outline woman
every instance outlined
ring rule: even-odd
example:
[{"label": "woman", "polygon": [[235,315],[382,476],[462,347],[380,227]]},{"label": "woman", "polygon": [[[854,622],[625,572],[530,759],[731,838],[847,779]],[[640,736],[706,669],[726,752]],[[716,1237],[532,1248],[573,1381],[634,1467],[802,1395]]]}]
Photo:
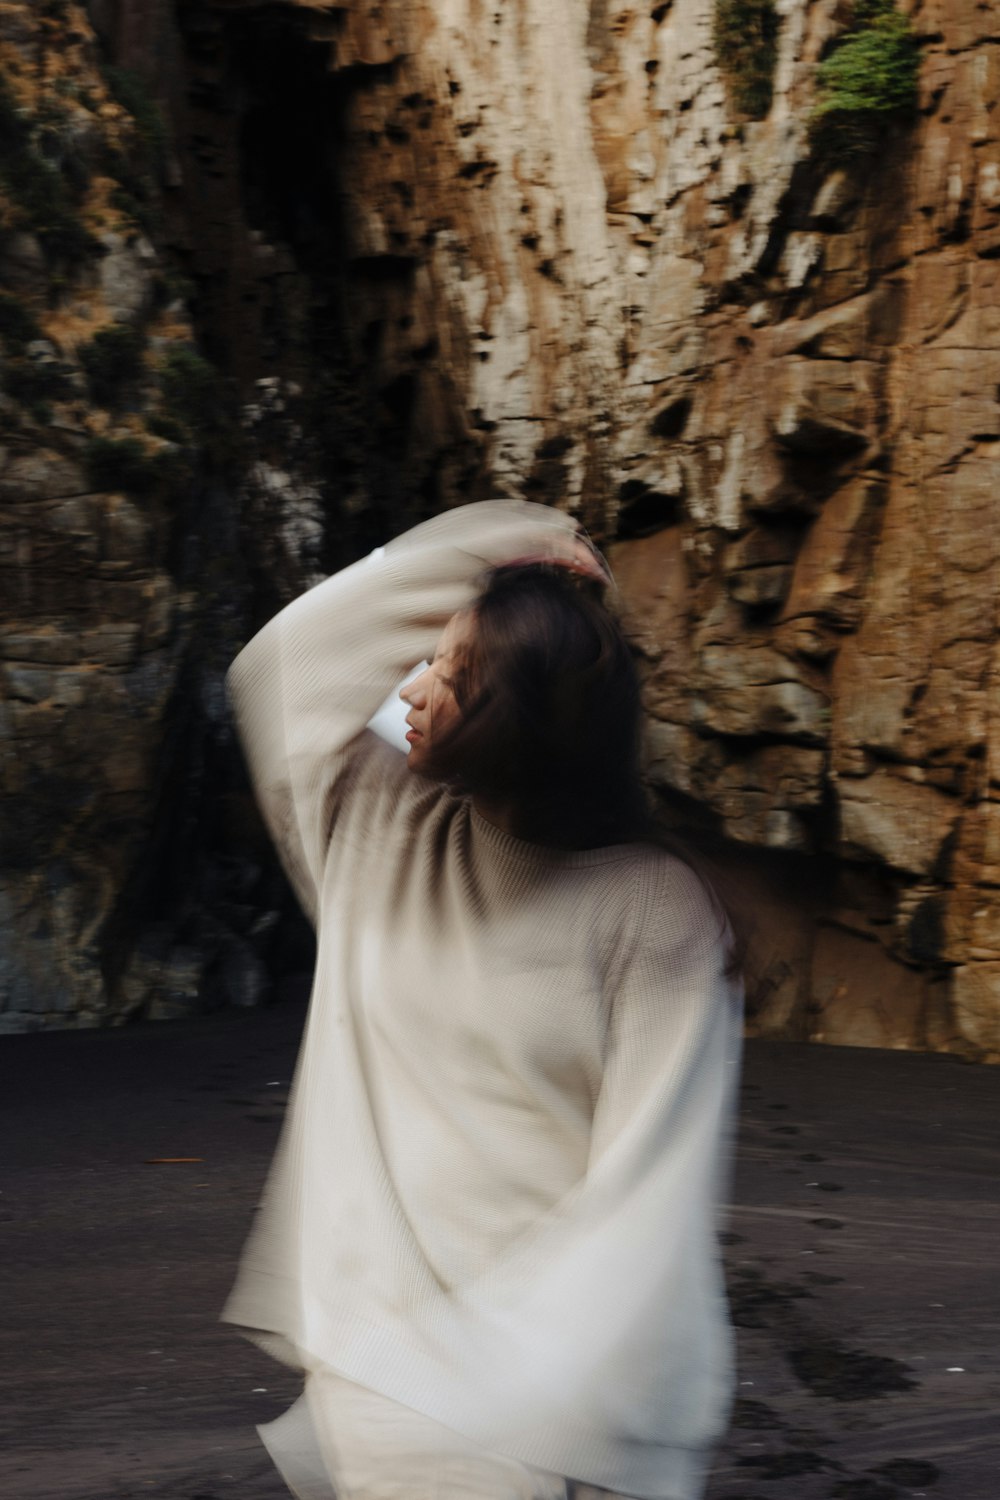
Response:
[{"label": "woman", "polygon": [[[731,1351],[713,1224],[740,1043],[738,989],[728,977],[724,919],[700,878],[648,836],[637,773],[639,699],[627,649],[614,620],[593,595],[608,576],[569,516],[535,504],[492,501],[455,509],[417,527],[293,602],[244,649],[231,671],[232,695],[260,806],[319,941],[314,989],[286,1130],[226,1315],[306,1374],[304,1398],[264,1435],[276,1462],[301,1500],[561,1500],[598,1491],[653,1500],[695,1500],[728,1410]],[[423,658],[431,665],[400,692],[409,709],[408,757],[365,727],[390,690]],[[571,572],[597,581],[573,588]]]}]

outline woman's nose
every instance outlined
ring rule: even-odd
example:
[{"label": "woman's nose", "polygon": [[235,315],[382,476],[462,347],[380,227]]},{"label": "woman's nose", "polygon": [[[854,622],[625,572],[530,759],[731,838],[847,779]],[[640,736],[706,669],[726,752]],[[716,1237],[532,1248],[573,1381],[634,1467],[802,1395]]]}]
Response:
[{"label": "woman's nose", "polygon": [[420,706],[420,701],[426,697],[422,686],[424,674],[422,674],[403,685],[399,691],[399,697],[405,702],[415,707]]}]

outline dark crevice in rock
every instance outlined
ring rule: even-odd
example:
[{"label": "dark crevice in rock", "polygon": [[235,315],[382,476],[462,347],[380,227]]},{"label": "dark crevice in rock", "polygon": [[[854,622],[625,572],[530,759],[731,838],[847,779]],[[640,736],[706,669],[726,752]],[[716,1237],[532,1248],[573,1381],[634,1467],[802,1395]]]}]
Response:
[{"label": "dark crevice in rock", "polygon": [[656,490],[639,480],[629,480],[622,485],[620,493],[620,504],[615,535],[622,540],[651,535],[677,523],[680,518],[680,497]]},{"label": "dark crevice in rock", "polygon": [[683,433],[691,411],[692,397],[685,396],[673,400],[654,417],[650,425],[651,434],[655,437],[668,440],[679,438]]}]

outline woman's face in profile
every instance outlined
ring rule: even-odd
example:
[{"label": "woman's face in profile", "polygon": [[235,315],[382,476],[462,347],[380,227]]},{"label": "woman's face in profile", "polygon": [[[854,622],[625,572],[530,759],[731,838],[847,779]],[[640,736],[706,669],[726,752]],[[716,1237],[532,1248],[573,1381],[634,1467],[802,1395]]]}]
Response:
[{"label": "woman's face in profile", "polygon": [[409,706],[407,739],[410,745],[407,762],[412,771],[421,771],[428,762],[433,746],[461,719],[461,710],[454,693],[454,677],[467,644],[471,641],[475,621],[472,610],[462,610],[451,617],[440,638],[434,655],[428,667],[400,689],[400,698]]}]

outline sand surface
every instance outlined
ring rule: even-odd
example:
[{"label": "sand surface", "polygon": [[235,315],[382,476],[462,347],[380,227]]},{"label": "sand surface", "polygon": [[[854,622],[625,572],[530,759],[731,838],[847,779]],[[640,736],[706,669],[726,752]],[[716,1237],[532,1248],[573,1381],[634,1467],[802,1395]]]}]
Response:
[{"label": "sand surface", "polygon": [[[301,1005],[105,1032],[42,1034],[0,1040],[0,1102],[4,1145],[0,1203],[0,1262],[4,1285],[0,1338],[0,1493],[8,1500],[126,1500],[147,1495],[184,1500],[280,1500],[286,1493],[257,1439],[253,1425],[277,1415],[298,1391],[296,1378],[216,1320],[278,1134],[303,1016]],[[1000,1491],[1000,1072],[941,1057],[755,1042],[748,1047],[738,1161],[726,1250],[741,1351],[736,1420],[712,1477],[707,1500],[868,1500],[925,1495],[936,1500],[998,1500]]]}]

